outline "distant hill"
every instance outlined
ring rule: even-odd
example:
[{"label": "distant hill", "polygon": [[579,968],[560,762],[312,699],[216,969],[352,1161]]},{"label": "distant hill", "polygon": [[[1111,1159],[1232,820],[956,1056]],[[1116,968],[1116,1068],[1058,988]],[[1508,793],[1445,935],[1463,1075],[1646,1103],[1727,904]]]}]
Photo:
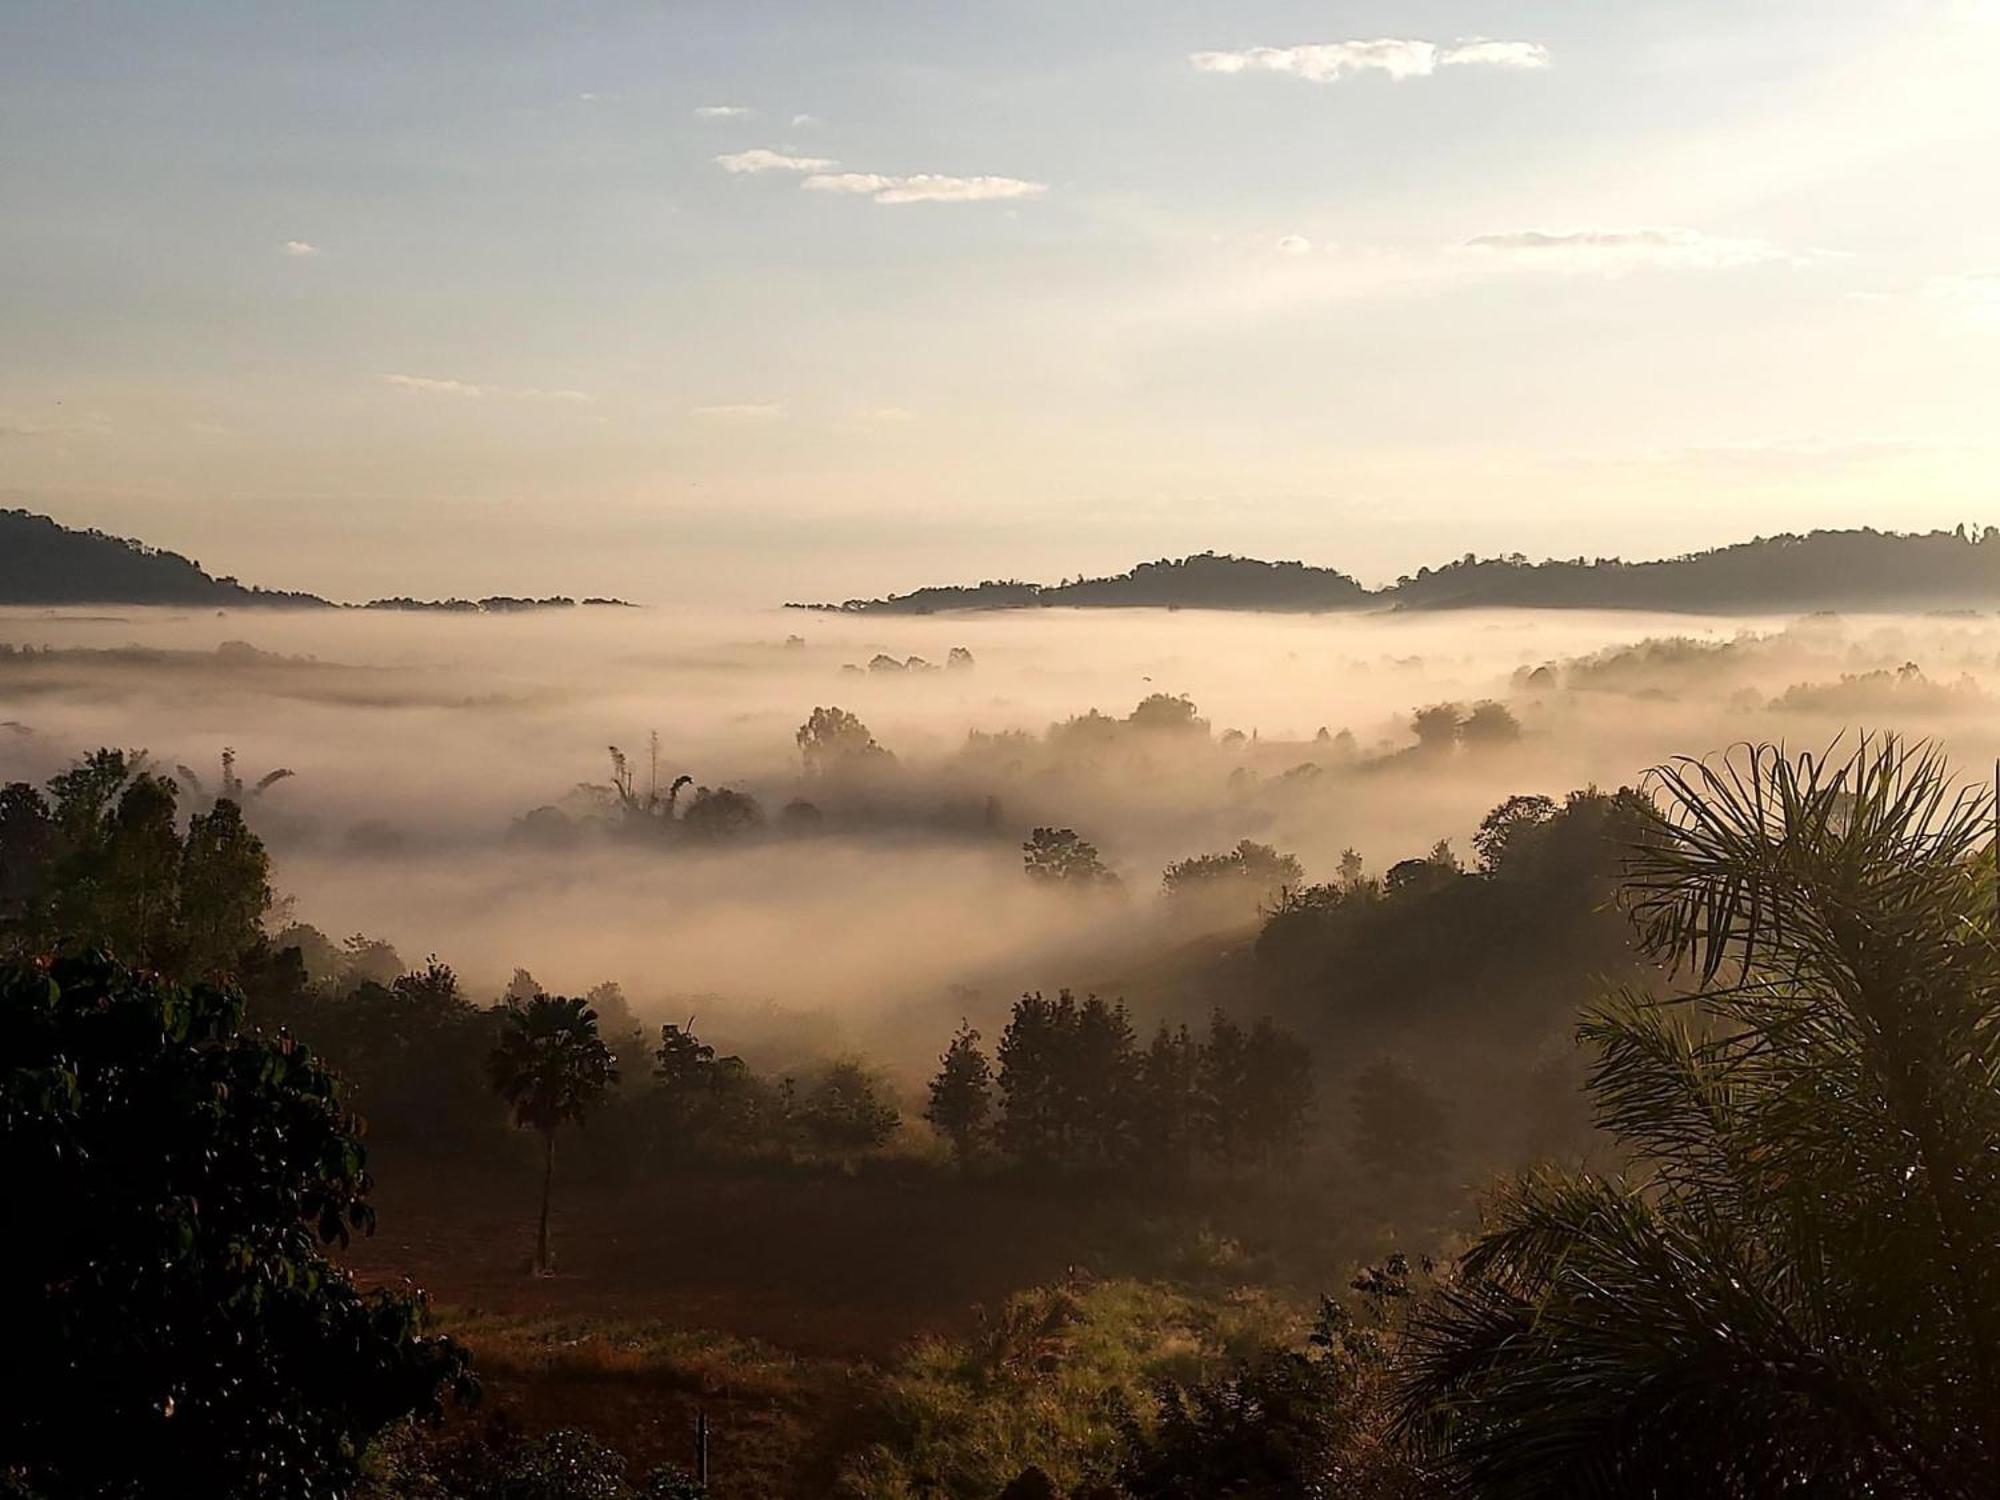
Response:
[{"label": "distant hill", "polygon": [[[312,594],[268,590],[244,585],[232,577],[214,577],[183,556],[94,530],[77,530],[24,510],[0,510],[0,605],[61,605],[106,604],[228,607],[341,607]],[[372,600],[361,608],[378,610],[497,614],[576,607],[577,600],[561,595],[538,598],[494,596],[478,600],[422,600],[404,597]],[[625,600],[592,597],[582,600],[584,606],[631,607]]]},{"label": "distant hill", "polygon": [[810,607],[854,613],[925,614],[950,610],[1040,607],[1168,607],[1306,612],[1361,608],[1426,610],[1481,607],[1635,609],[1696,613],[1791,613],[1818,610],[1922,610],[2000,607],[2000,527],[1907,535],[1868,529],[1778,535],[1660,561],[1483,559],[1470,556],[1372,591],[1336,570],[1210,554],[1144,564],[1117,576],[1045,585],[1012,581],[965,587],[933,587],[886,598]]},{"label": "distant hill", "polygon": [[71,530],[48,517],[21,510],[0,510],[0,604],[133,604],[327,607],[327,601],[308,594],[275,592],[245,586],[233,578],[210,576],[194,560],[95,530]]},{"label": "distant hill", "polygon": [[1046,585],[1011,581],[990,581],[974,586],[928,588],[882,600],[851,600],[836,606],[799,605],[791,607],[836,609],[844,612],[924,614],[953,610],[1037,607],[1150,607],[1305,612],[1351,608],[1371,603],[1371,593],[1349,574],[1294,562],[1269,562],[1205,552],[1182,559],[1141,563],[1122,575]]}]

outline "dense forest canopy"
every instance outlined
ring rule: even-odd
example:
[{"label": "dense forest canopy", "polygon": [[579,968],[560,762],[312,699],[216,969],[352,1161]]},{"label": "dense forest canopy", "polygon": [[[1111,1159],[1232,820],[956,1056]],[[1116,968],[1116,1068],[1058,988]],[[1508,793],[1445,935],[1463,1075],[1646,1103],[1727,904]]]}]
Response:
[{"label": "dense forest canopy", "polygon": [[1153,607],[1306,612],[1356,608],[1455,609],[1479,607],[1633,609],[1698,613],[1756,613],[1827,609],[1881,609],[1991,606],[2000,602],[2000,532],[1990,527],[1974,532],[1963,528],[1912,535],[1870,529],[1784,534],[1661,560],[1629,562],[1614,558],[1529,560],[1520,555],[1482,559],[1470,554],[1440,567],[1426,567],[1373,591],[1334,569],[1205,553],[1137,565],[1124,574],[1045,585],[1014,580],[922,588],[906,594],[813,607],[856,613],[925,614],[952,610],[1051,607]]}]

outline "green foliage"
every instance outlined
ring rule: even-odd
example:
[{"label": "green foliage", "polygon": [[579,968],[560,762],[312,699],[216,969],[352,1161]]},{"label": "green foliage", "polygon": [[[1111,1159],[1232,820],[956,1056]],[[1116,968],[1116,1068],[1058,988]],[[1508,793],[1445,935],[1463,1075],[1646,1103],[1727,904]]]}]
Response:
[{"label": "green foliage", "polygon": [[545,1274],[550,1268],[549,1217],[555,1134],[563,1123],[580,1123],[618,1077],[614,1056],[598,1034],[597,1015],[584,1000],[539,994],[524,1002],[503,1007],[500,1037],[488,1059],[488,1073],[495,1090],[510,1107],[516,1125],[537,1131],[544,1141],[544,1164],[541,1203],[534,1267]]},{"label": "green foliage", "polygon": [[1717,764],[1678,762],[1657,774],[1660,799],[1632,873],[1631,897],[1651,950],[1700,981],[1695,993],[1659,1003],[1627,995],[1601,1005],[1583,1030],[1600,1057],[1590,1084],[1602,1122],[1631,1153],[1630,1173],[1538,1175],[1504,1186],[1489,1208],[1487,1228],[1419,1320],[1404,1426],[1462,1488],[1493,1497],[1545,1495],[1557,1473],[1568,1496],[1814,1494],[1973,1497],[2000,1487],[2000,1112],[2000,991],[1986,797],[1955,785],[1936,754],[1885,740],[1826,757],[1748,748]]},{"label": "green foliage", "polygon": [[1096,847],[1071,829],[1036,827],[1022,846],[1024,868],[1029,878],[1041,884],[1086,889],[1116,887],[1118,877],[1105,866]]},{"label": "green foliage", "polygon": [[530,1436],[502,1418],[444,1442],[419,1446],[408,1442],[379,1455],[361,1500],[702,1500],[705,1490],[683,1471],[666,1465],[649,1472],[637,1485],[628,1482],[629,1464],[618,1451],[585,1431],[561,1427]]},{"label": "green foliage", "polygon": [[503,1009],[499,1039],[487,1063],[493,1086],[510,1107],[516,1124],[547,1135],[566,1123],[580,1123],[617,1077],[613,1056],[598,1035],[597,1016],[585,1000],[539,994]]},{"label": "green foliage", "polygon": [[464,1381],[465,1356],[449,1341],[425,1335],[422,1302],[406,1294],[362,1295],[321,1246],[372,1226],[364,1153],[333,1076],[305,1047],[240,1031],[241,1001],[214,988],[173,986],[96,957],[0,968],[0,1167],[20,1214],[0,1243],[0,1314],[17,1383],[0,1416],[0,1468],[46,1499],[147,1494],[317,1497],[348,1492],[361,1449],[374,1434],[407,1416],[436,1413],[443,1391]]},{"label": "green foliage", "polygon": [[1039,1466],[1067,1492],[1110,1479],[1121,1456],[1130,1414],[1147,1412],[1164,1383],[1200,1379],[1232,1354],[1245,1353],[1280,1336],[1282,1314],[1254,1301],[1210,1307],[1158,1285],[1108,1280],[1032,1289],[981,1315],[976,1330],[963,1340],[921,1339],[887,1380],[876,1415],[885,1436],[846,1464],[835,1493],[859,1500],[914,1500],[920,1496],[991,1500],[1029,1465]]},{"label": "green foliage", "polygon": [[1416,1500],[1428,1494],[1414,1468],[1386,1442],[1399,1305],[1409,1294],[1409,1266],[1401,1255],[1353,1283],[1368,1307],[1366,1321],[1359,1321],[1341,1304],[1324,1298],[1311,1332],[1300,1347],[1274,1341],[1230,1361],[1225,1368],[1195,1382],[1161,1382],[1150,1422],[1126,1418],[1125,1450],[1118,1472],[1119,1493],[1131,1500]]},{"label": "green foliage", "polygon": [[191,820],[184,836],[176,821],[176,784],[144,769],[144,757],[104,748],[51,779],[47,799],[23,782],[0,793],[0,944],[22,954],[101,948],[125,960],[172,973],[212,978],[233,974],[261,939],[261,920],[272,903],[267,855],[234,801],[222,797]]},{"label": "green foliage", "polygon": [[1131,1160],[1136,1145],[1135,1120],[1140,1072],[1133,1029],[1124,1003],[1110,1004],[1093,995],[1080,1003],[1065,989],[1053,1001],[1036,992],[1018,999],[998,1048],[998,1084],[1004,1103],[998,1138],[1005,1149],[1031,1170],[1107,1171]]},{"label": "green foliage", "polygon": [[1366,1053],[1415,1045],[1442,1026],[1477,1037],[1482,1046],[1532,1051],[1560,1030],[1565,1032],[1604,979],[1635,980],[1649,974],[1614,903],[1623,863],[1639,833],[1642,801],[1635,793],[1574,792],[1546,818],[1535,816],[1533,799],[1510,799],[1486,819],[1479,874],[1465,875],[1431,855],[1394,866],[1391,880],[1371,881],[1354,862],[1338,883],[1290,889],[1271,911],[1255,944],[1256,980],[1276,1016],[1315,1043]]},{"label": "green foliage", "polygon": [[808,1142],[822,1152],[839,1157],[850,1157],[884,1146],[901,1126],[900,1114],[882,1086],[857,1060],[841,1059],[828,1066],[805,1095],[797,1118]]},{"label": "green foliage", "polygon": [[1037,991],[1018,999],[998,1048],[1001,1111],[996,1137],[1001,1146],[1029,1171],[1100,1174],[1133,1169],[1169,1179],[1185,1175],[1199,1154],[1230,1168],[1285,1159],[1297,1149],[1313,1096],[1310,1052],[1297,1040],[1261,1018],[1247,1032],[1218,1011],[1199,1046],[1185,1028],[1161,1028],[1142,1054],[1125,1007],[1090,996],[1080,1002],[1066,989],[1050,1000]]},{"label": "green foliage", "polygon": [[956,1159],[963,1164],[976,1158],[987,1142],[993,1105],[993,1074],[991,1065],[980,1045],[980,1032],[963,1022],[940,1059],[940,1070],[930,1083],[925,1118],[950,1145]]},{"label": "green foliage", "polygon": [[1155,693],[1141,699],[1125,722],[1135,730],[1208,735],[1210,727],[1209,721],[1199,716],[1196,706],[1187,696]]},{"label": "green foliage", "polygon": [[1303,868],[1295,856],[1281,853],[1272,846],[1243,839],[1230,851],[1191,857],[1168,865],[1163,873],[1163,889],[1168,899],[1224,898],[1251,910],[1303,881]]},{"label": "green foliage", "polygon": [[1311,1054],[1302,1042],[1274,1026],[1268,1017],[1259,1017],[1247,1032],[1219,1011],[1212,1016],[1209,1033],[1197,1056],[1196,1081],[1204,1148],[1227,1165],[1249,1164],[1264,1165],[1294,1157],[1303,1144],[1303,1130],[1314,1096]]}]

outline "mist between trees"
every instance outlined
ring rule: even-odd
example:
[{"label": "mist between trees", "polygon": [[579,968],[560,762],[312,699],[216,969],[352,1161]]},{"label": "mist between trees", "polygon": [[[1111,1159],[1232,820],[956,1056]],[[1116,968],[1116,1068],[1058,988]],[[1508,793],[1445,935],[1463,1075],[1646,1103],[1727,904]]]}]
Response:
[{"label": "mist between trees", "polygon": [[[1768,1194],[1660,1113],[1691,1074],[1773,1094],[1759,1149],[1790,1150],[1784,1088],[1729,1046],[1800,1002],[1792,988],[1741,998],[1724,979],[1811,935],[1767,916],[1879,900],[1944,977],[1909,1044],[1930,1092],[1881,1107],[1938,1112],[1969,1162],[1985,1127],[1933,1044],[1982,1033],[1976,959],[1931,916],[1983,912],[1977,799],[1958,812],[1934,763],[1879,744],[1815,760],[1769,752],[1720,780],[1551,775],[1611,761],[1701,712],[1809,732],[1866,709],[1979,733],[2000,631],[1982,619],[1799,624],[1547,654],[1577,623],[1455,622],[1506,644],[1445,661],[1387,622],[1339,625],[1432,654],[1340,662],[1365,689],[1309,726],[1256,723],[1155,660],[1176,625],[1146,625],[1135,692],[1023,726],[1024,695],[1056,670],[1045,620],[968,644],[957,667],[923,635],[881,672],[849,640],[679,646],[664,678],[724,681],[688,725],[604,684],[662,668],[613,633],[586,692],[476,636],[348,635],[378,658],[334,666],[270,644],[200,648],[182,621],[147,648],[41,643],[0,660],[19,704],[0,804],[0,922],[11,1000],[51,1061],[18,1079],[35,1117],[94,1140],[148,1105],[60,1062],[100,1013],[147,1017],[163,1070],[225,1054],[272,1075],[275,1100],[332,1087],[367,1128],[282,1187],[317,1236],[356,1227],[372,1174],[446,1276],[493,1298],[492,1264],[556,1297],[587,1283],[631,1306],[729,1270],[671,1248],[710,1221],[755,1278],[703,1292],[712,1323],[841,1353],[784,1378],[821,1450],[820,1493],[994,1496],[1033,1468],[1062,1492],[1169,1496],[1202,1474],[1254,1472],[1271,1496],[1338,1479],[1357,1494],[1423,1494],[1456,1478],[1515,1494],[1550,1371],[1577,1352],[1551,1337],[1475,1379],[1451,1360],[1507,1336],[1527,1295],[1630,1339],[1589,1349],[1610,1382],[1657,1380],[1629,1312],[1656,1253],[1703,1269],[1739,1264],[1771,1328],[1797,1316],[1778,1263],[1798,1254]],[[437,1494],[500,1495],[514,1470],[603,1471],[610,1486],[684,1485],[685,1447],[606,1418],[593,1449],[565,1423],[429,1437],[403,1430],[459,1368],[408,1302],[380,1306],[409,1399],[299,1438],[311,1462],[372,1435]],[[1979,1389],[1986,1288],[1977,1274],[1891,1363],[1904,1386],[1814,1365],[1887,1425],[1825,1449],[1824,1474],[1898,1493],[1976,1493],[1991,1449],[1964,1402]],[[1924,1203],[1938,1238],[1889,1233],[1888,1146],[1828,1186],[1871,1238],[1822,1290],[1845,1320],[1798,1336],[1823,1353],[1854,1328],[1882,1345],[1982,1228],[1975,1200]],[[1691,1381],[1598,1490],[1677,1450],[1702,1483],[1733,1484],[1732,1451],[1785,1470],[1806,1446],[1684,1443],[1708,1413]],[[413,726],[422,767],[371,781],[311,727]],[[1628,1290],[1608,1306],[1521,1245],[1556,1222]],[[562,1386],[511,1372],[528,1333],[464,1323],[511,1402]],[[1869,1069],[1872,1044],[1828,1021],[1787,1068]],[[1807,998],[1851,1016],[1872,999],[1854,954],[1834,957]],[[1526,1179],[1489,1199],[1507,1241],[1480,1237],[1477,1188],[1554,1161],[1586,1174]],[[90,727],[170,731],[156,755],[60,742]],[[190,700],[253,729],[211,749],[189,744]],[[367,1277],[406,1274],[410,1240],[340,1251]],[[843,1380],[866,1387],[864,1433],[821,1431]],[[751,1356],[659,1346],[677,1381]],[[731,695],[783,686],[803,706],[730,718]],[[1264,625],[1218,646],[1298,649],[1308,628]],[[1655,1001],[1707,985],[1682,1030],[1654,1028]],[[1727,1277],[1692,1287],[1707,1308],[1690,1348],[1726,1319]],[[199,1279],[211,1229],[197,1213],[175,1263]],[[1720,1195],[1735,1219],[1728,1244],[1689,1241]],[[319,1277],[317,1244],[284,1242],[280,1275]],[[1856,1304],[1868,1276],[1894,1289],[1901,1313]],[[1803,872],[1763,859],[1788,838],[1820,862]],[[249,721],[256,706],[304,719],[285,739]],[[737,1494],[756,1465],[808,1459],[732,1452]],[[175,1205],[218,1191],[174,1181],[157,1190]],[[1762,1411],[1819,1399],[1780,1382]],[[223,986],[225,1000],[181,997],[176,981]],[[1604,1404],[1578,1418],[1601,1438],[1617,1418]],[[655,1246],[642,1274],[617,1245]],[[440,640],[475,660],[445,673]],[[580,706],[624,727],[576,726]]]}]

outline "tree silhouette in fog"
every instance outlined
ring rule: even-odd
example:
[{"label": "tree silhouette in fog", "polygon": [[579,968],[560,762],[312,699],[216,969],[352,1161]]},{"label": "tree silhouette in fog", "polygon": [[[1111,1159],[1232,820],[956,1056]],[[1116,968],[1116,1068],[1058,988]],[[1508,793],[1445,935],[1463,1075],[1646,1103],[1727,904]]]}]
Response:
[{"label": "tree silhouette in fog", "polygon": [[536,1131],[543,1138],[544,1165],[534,1264],[537,1273],[546,1274],[551,1270],[549,1223],[555,1137],[563,1123],[581,1123],[617,1077],[613,1055],[598,1034],[597,1015],[584,1000],[538,994],[524,1003],[510,1005],[504,1013],[500,1037],[487,1063],[494,1089],[510,1105],[516,1125]]},{"label": "tree silhouette in fog", "polygon": [[463,1380],[466,1358],[451,1342],[425,1335],[421,1300],[408,1293],[361,1293],[321,1247],[373,1227],[363,1149],[333,1074],[303,1046],[241,1029],[242,1000],[207,986],[180,987],[93,956],[41,966],[0,966],[0,1167],[17,1213],[14,1231],[0,1237],[0,1310],[16,1380],[0,1415],[0,1465],[9,1492],[44,1496],[253,1495],[293,1500],[345,1493],[357,1477],[359,1453],[374,1434],[411,1415],[434,1414],[444,1389]]},{"label": "tree silhouette in fog", "polygon": [[177,764],[175,769],[182,783],[194,798],[207,803],[225,799],[242,806],[250,799],[259,798],[272,787],[296,775],[292,770],[285,768],[273,769],[253,783],[246,783],[236,770],[236,751],[226,746],[221,753],[221,771],[215,788],[211,790],[200,775],[184,764]]},{"label": "tree silhouette in fog", "polygon": [[1030,879],[1042,884],[1079,888],[1102,888],[1116,886],[1118,877],[1105,866],[1096,847],[1070,828],[1036,827],[1023,845],[1023,866]]},{"label": "tree silhouette in fog", "polygon": [[941,1057],[939,1071],[930,1084],[925,1118],[949,1144],[961,1165],[975,1158],[986,1141],[992,1109],[993,1074],[990,1062],[980,1046],[980,1032],[963,1022]]},{"label": "tree silhouette in fog", "polygon": [[229,976],[262,940],[261,920],[272,904],[268,857],[260,840],[245,826],[239,804],[221,797],[181,829],[177,817],[177,784],[148,770],[144,754],[102,748],[49,780],[47,796],[25,782],[0,788],[0,944],[18,953],[100,948],[121,959],[167,972],[213,979]]},{"label": "tree silhouette in fog", "polygon": [[838,707],[815,707],[795,735],[806,773],[815,777],[829,777],[893,765],[894,756],[878,743],[863,722],[853,713]]}]

